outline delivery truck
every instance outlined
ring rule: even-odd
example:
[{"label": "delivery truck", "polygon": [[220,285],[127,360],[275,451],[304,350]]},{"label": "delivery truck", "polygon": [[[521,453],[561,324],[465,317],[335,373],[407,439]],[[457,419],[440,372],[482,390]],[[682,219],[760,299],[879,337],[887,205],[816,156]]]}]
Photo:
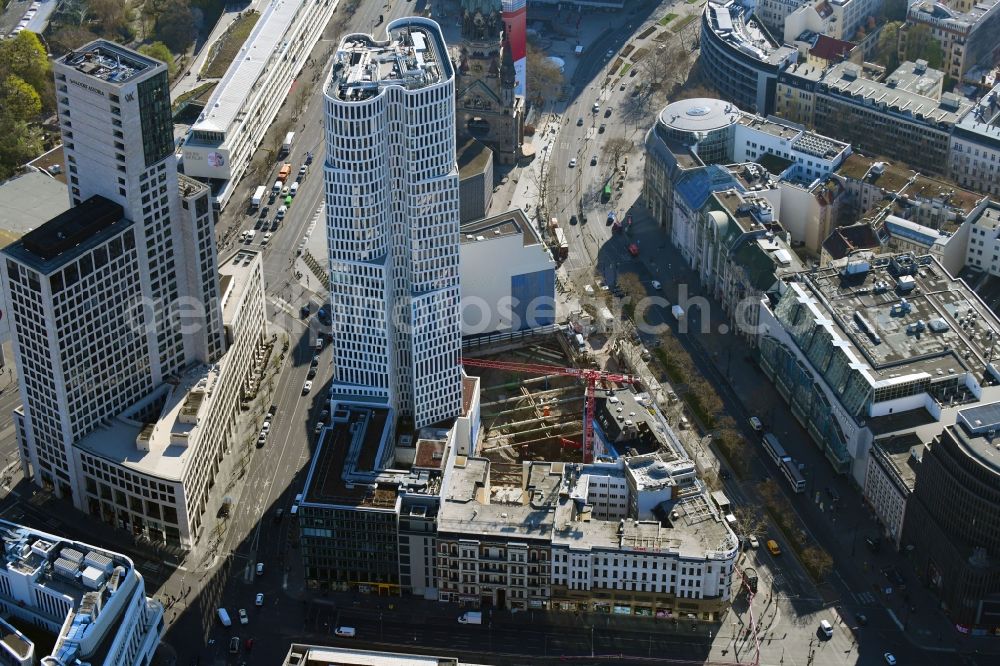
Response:
[{"label": "delivery truck", "polygon": [[218,608],[217,613],[221,623],[226,627],[231,627],[232,623],[227,611],[225,608]]},{"label": "delivery truck", "polygon": [[287,162],[282,165],[278,175],[278,179],[282,184],[286,183],[290,175],[292,166]]},{"label": "delivery truck", "polygon": [[677,305],[672,305],[671,311],[675,319],[679,321],[684,317],[684,310],[681,306]]},{"label": "delivery truck", "polygon": [[285,137],[281,149],[281,155],[284,156],[289,154],[294,140],[295,132],[288,132]]},{"label": "delivery truck", "polygon": [[260,206],[263,200],[266,195],[267,190],[266,186],[262,185],[256,188],[253,194],[251,201],[251,208],[256,211]]},{"label": "delivery truck", "polygon": [[480,612],[468,611],[459,616],[458,621],[461,624],[467,624],[482,625],[482,613]]}]

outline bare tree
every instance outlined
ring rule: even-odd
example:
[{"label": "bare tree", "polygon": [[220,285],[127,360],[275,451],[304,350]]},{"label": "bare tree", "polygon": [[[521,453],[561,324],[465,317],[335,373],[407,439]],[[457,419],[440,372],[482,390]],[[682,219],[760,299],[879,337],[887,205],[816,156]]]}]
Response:
[{"label": "bare tree", "polygon": [[670,92],[674,85],[685,80],[691,67],[692,61],[690,52],[680,45],[668,45],[664,44],[649,52],[640,63],[643,76],[651,92],[663,91]]},{"label": "bare tree", "polygon": [[735,526],[737,532],[740,536],[745,537],[752,535],[760,535],[766,532],[767,523],[760,506],[742,506],[734,508],[732,514],[736,520]]},{"label": "bare tree", "polygon": [[634,143],[630,140],[623,137],[616,137],[610,139],[603,145],[603,153],[613,160],[615,169],[617,170],[621,158],[633,149]]},{"label": "bare tree", "polygon": [[825,578],[832,569],[833,561],[829,553],[817,546],[809,546],[801,551],[801,559],[805,567],[814,575],[817,580],[821,580]]},{"label": "bare tree", "polygon": [[539,105],[556,99],[562,90],[564,79],[562,72],[557,64],[549,59],[542,49],[529,42],[527,46],[526,59],[526,86],[528,98]]},{"label": "bare tree", "polygon": [[550,180],[549,175],[550,167],[547,153],[541,159],[538,169],[528,168],[521,173],[535,189],[537,193],[535,214],[545,235],[549,235],[549,213],[551,194]]}]

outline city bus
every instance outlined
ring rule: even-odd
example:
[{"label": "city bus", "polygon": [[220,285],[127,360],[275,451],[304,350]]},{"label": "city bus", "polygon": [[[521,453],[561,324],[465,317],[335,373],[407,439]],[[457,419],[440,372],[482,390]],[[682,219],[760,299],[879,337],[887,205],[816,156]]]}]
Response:
[{"label": "city bus", "polygon": [[780,465],[782,474],[790,484],[796,493],[801,493],[805,492],[806,486],[806,482],[799,469],[796,462],[790,456],[785,456]]},{"label": "city bus", "polygon": [[768,455],[775,464],[780,466],[782,460],[787,454],[778,440],[772,433],[766,433],[763,438],[762,441],[764,448]]}]

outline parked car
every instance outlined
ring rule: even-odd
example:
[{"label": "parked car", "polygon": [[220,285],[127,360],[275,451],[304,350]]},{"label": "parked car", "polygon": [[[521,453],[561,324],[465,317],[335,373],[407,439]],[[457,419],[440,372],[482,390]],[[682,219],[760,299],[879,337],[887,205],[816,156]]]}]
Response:
[{"label": "parked car", "polygon": [[605,111],[604,116],[605,118],[609,118],[610,117],[612,113],[612,109],[611,108],[607,108]]},{"label": "parked car", "polygon": [[606,129],[606,125],[603,123],[599,126],[598,131],[598,133],[602,134],[604,133]]},{"label": "parked car", "polygon": [[264,602],[264,594],[262,593],[257,593],[255,599],[255,605],[258,607],[262,607]]},{"label": "parked car", "polygon": [[584,122],[584,118],[580,117],[577,122],[577,126],[583,126]]},{"label": "parked car", "polygon": [[662,285],[659,281],[655,280],[652,280],[651,283],[652,288],[657,291],[662,289]]},{"label": "parked car", "polygon": [[635,243],[631,243],[628,247],[629,254],[633,257],[639,257],[639,246]]},{"label": "parked car", "polygon": [[894,656],[891,652],[887,652],[883,654],[883,658],[887,666],[896,666],[897,662],[896,658]]},{"label": "parked car", "polygon": [[577,166],[577,160],[578,159],[574,158],[570,160],[568,164],[569,168],[573,168]]},{"label": "parked car", "polygon": [[242,608],[238,610],[240,622],[242,625],[247,625],[249,620],[247,614],[246,610]]},{"label": "parked car", "polygon": [[311,390],[313,382],[310,380],[306,380],[304,383],[302,390],[302,395],[307,395]]},{"label": "parked car", "polygon": [[240,647],[240,639],[237,635],[231,638],[229,651],[233,654],[238,654]]},{"label": "parked car", "polygon": [[748,541],[750,546],[755,549],[759,547],[759,539],[754,535],[752,534],[748,536]]},{"label": "parked car", "polygon": [[756,416],[752,416],[749,418],[749,422],[752,428],[755,432],[759,432],[763,431],[763,424],[760,419]]},{"label": "parked car", "polygon": [[590,164],[593,166],[597,165],[598,159],[596,155],[593,155]]},{"label": "parked car", "polygon": [[263,575],[264,571],[264,565],[261,561],[256,564],[256,575],[259,576]]}]

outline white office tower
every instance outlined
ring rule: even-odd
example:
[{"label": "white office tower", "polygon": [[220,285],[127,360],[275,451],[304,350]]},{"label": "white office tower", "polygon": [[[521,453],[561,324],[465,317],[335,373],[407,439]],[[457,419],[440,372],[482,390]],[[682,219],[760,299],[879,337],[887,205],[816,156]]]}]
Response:
[{"label": "white office tower", "polygon": [[440,28],[435,22],[421,18],[403,18],[387,24],[387,42],[361,34],[347,35],[340,44],[325,92],[327,147],[324,169],[331,278],[330,290],[334,329],[334,396],[352,396],[383,401],[417,428],[456,416],[461,411],[458,175],[455,144],[454,73]]},{"label": "white office tower", "polygon": [[[8,304],[24,409],[15,415],[22,460],[35,483],[72,499],[81,510],[87,506],[84,475],[74,462],[74,445],[162,385],[174,383],[194,365],[217,363],[225,348],[212,213],[207,188],[187,180],[179,183],[174,152],[166,65],[113,43],[97,40],[54,62],[56,94],[72,208],[3,250],[1,274]],[[156,419],[155,406],[135,417],[144,423]],[[114,464],[131,464],[144,456],[133,453]]]},{"label": "white office tower", "polygon": [[[167,65],[109,41],[97,40],[54,61],[55,86],[71,204],[76,205],[96,194],[122,205],[125,217],[136,222],[136,245],[142,249],[138,258],[143,275],[142,298],[152,324],[146,332],[152,352],[148,360],[153,382],[158,383],[182,370],[191,360],[214,361],[222,351],[223,334],[219,312],[217,280],[204,280],[205,275],[215,276],[218,269],[213,235],[214,217],[208,210],[197,216],[182,207],[179,191]],[[198,252],[185,253],[185,243]]]}]

